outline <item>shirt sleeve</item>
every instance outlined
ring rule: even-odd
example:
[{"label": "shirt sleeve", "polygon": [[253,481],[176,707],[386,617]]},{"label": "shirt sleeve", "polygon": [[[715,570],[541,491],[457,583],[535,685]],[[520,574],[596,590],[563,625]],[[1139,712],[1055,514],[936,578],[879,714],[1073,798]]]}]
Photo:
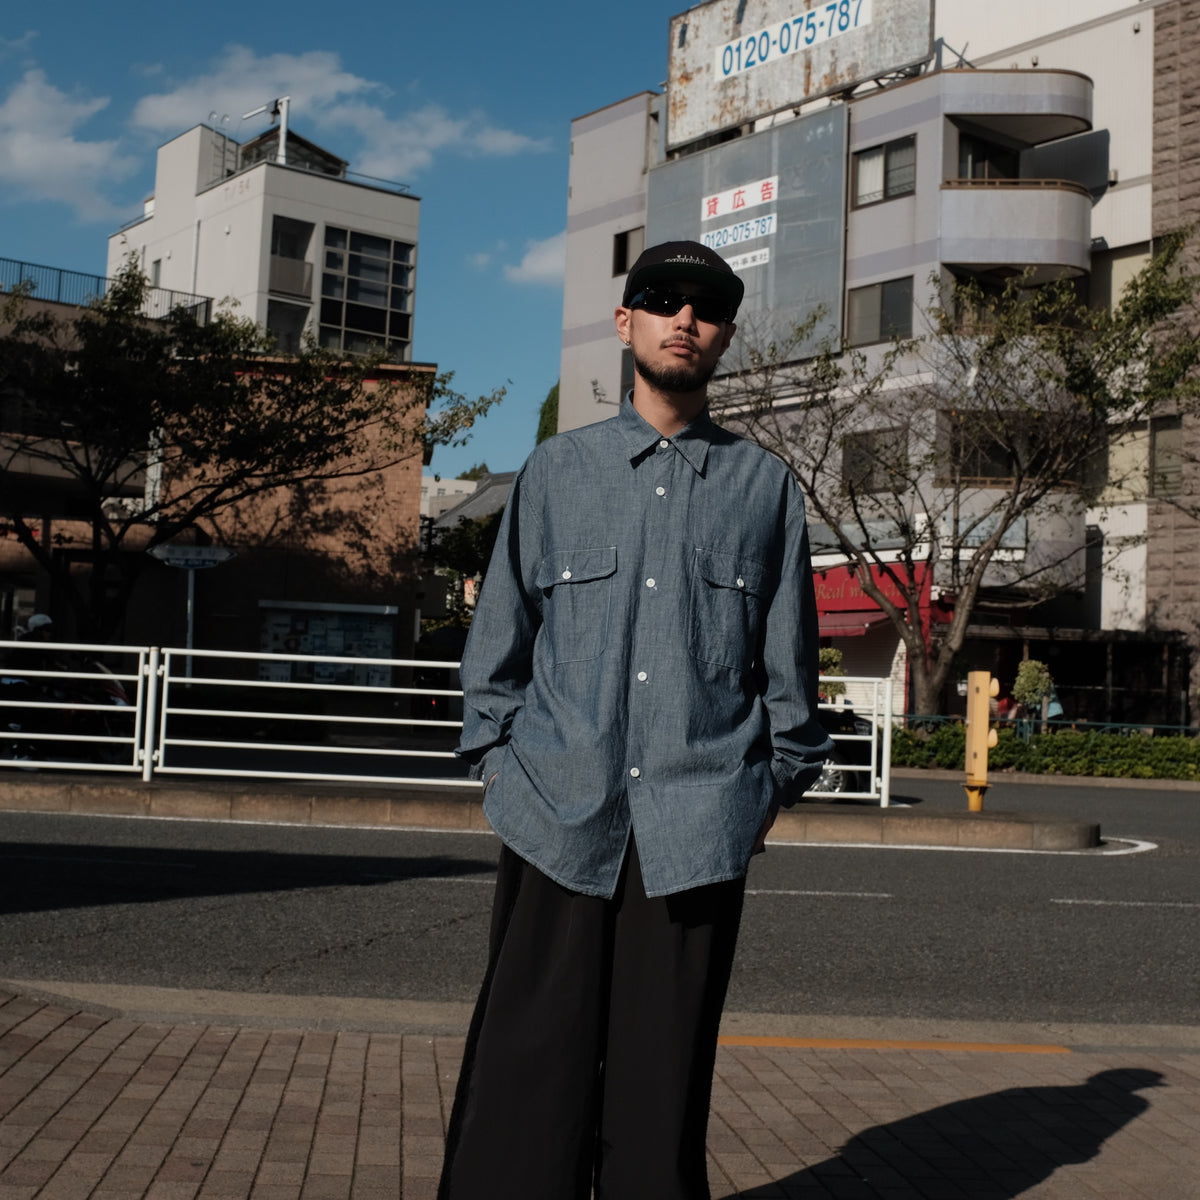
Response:
[{"label": "shirt sleeve", "polygon": [[788,479],[789,494],[785,520],[785,537],[779,584],[767,613],[760,661],[760,690],[768,714],[773,752],[771,768],[777,787],[777,799],[785,807],[795,804],[818,776],[834,745],[817,718],[819,636],[811,561],[803,499],[794,480]]},{"label": "shirt sleeve", "polygon": [[488,780],[497,770],[514,719],[524,701],[525,691],[531,679],[534,642],[541,624],[541,595],[534,582],[541,555],[541,528],[536,508],[529,498],[530,483],[525,468],[514,482],[487,569],[463,655],[461,673],[464,701],[463,731],[456,754],[470,764],[470,778]]}]

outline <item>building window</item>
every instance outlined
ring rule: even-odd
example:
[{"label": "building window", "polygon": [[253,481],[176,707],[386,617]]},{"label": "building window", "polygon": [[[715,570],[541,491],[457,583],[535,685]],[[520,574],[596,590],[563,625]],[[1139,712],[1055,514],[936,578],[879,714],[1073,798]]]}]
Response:
[{"label": "building window", "polygon": [[161,277],[162,259],[156,259],[152,262],[150,276],[150,286],[156,288],[161,285]]},{"label": "building window", "polygon": [[306,260],[314,228],[312,224],[277,215],[273,218],[268,286],[270,292],[312,299],[313,265]]},{"label": "building window", "polygon": [[849,290],[847,310],[848,339],[849,345],[863,345],[898,338],[910,337],[912,333],[913,285],[912,276]]},{"label": "building window", "polygon": [[274,337],[278,351],[288,354],[298,354],[302,347],[303,332],[309,316],[309,308],[270,298],[268,304],[266,328]]},{"label": "building window", "polygon": [[874,493],[901,489],[905,483],[906,463],[904,430],[898,426],[860,432],[848,435],[842,440],[842,481],[844,490],[849,493]]},{"label": "building window", "polygon": [[325,232],[320,311],[319,342],[324,347],[356,354],[384,344],[393,347],[393,357],[406,359],[410,353],[414,246],[410,243],[329,226]]},{"label": "building window", "polygon": [[969,134],[959,133],[959,148],[958,178],[968,180],[994,180],[1015,179],[1019,177],[1019,154],[1014,150]]},{"label": "building window", "polygon": [[1150,431],[1149,496],[1161,498],[1178,496],[1181,491],[1183,456],[1182,423],[1180,416],[1154,417],[1150,421]]},{"label": "building window", "polygon": [[618,233],[614,236],[613,247],[613,264],[612,273],[614,277],[626,274],[644,248],[645,234],[644,226]]},{"label": "building window", "polygon": [[916,161],[915,134],[854,155],[854,206],[859,207],[915,193]]}]

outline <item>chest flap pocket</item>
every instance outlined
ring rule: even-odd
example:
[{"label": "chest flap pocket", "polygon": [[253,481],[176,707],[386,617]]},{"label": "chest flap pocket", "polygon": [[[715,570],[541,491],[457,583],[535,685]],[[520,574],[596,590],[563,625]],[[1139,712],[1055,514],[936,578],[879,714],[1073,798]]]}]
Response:
[{"label": "chest flap pocket", "polygon": [[552,551],[542,559],[535,582],[543,594],[543,634],[547,639],[553,664],[590,660],[600,656],[607,641],[613,579],[617,567],[615,546]]},{"label": "chest flap pocket", "polygon": [[771,572],[764,564],[740,554],[696,547],[691,582],[690,647],[692,655],[700,661],[747,671],[753,664],[764,615],[773,589]]}]

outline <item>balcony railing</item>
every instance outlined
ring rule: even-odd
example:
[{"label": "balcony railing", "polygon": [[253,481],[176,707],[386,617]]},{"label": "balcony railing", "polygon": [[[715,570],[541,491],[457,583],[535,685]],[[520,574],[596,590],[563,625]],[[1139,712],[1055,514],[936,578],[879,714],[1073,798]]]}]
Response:
[{"label": "balcony railing", "polygon": [[307,261],[273,254],[270,259],[269,289],[273,292],[310,299],[312,294],[313,265]]},{"label": "balcony railing", "polygon": [[1073,191],[1090,198],[1091,193],[1087,187],[1082,184],[1072,180],[1044,178],[951,178],[943,181],[943,187],[954,189],[1046,189]]},{"label": "balcony railing", "polygon": [[[105,296],[114,280],[104,277],[0,258],[0,291],[12,292],[22,285],[29,286],[31,297],[42,301],[77,306],[85,306]],[[140,310],[151,319],[163,319],[179,308],[186,310],[201,324],[207,324],[211,317],[213,303],[211,298],[158,287],[148,287]]]}]

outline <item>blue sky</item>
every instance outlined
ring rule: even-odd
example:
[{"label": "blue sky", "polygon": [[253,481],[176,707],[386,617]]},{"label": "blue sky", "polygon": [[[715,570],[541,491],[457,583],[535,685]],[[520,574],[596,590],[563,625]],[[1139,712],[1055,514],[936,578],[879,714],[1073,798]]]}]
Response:
[{"label": "blue sky", "polygon": [[559,375],[562,278],[570,119],[661,83],[666,74],[668,22],[686,4],[617,0],[596,8],[546,0],[520,5],[467,3],[329,6],[301,0],[286,6],[216,2],[187,6],[135,3],[112,7],[71,0],[42,9],[7,4],[0,29],[0,257],[102,274],[108,234],[138,214],[152,187],[156,146],[214,114],[231,116],[226,130],[242,141],[266,128],[263,117],[242,123],[240,114],[289,93],[292,128],[349,161],[352,170],[407,183],[422,200],[414,357],[456,372],[454,386],[473,395],[507,383],[508,397],[462,449],[438,451],[432,469],[451,476],[482,459],[494,470],[516,469],[532,447],[539,405]]}]

